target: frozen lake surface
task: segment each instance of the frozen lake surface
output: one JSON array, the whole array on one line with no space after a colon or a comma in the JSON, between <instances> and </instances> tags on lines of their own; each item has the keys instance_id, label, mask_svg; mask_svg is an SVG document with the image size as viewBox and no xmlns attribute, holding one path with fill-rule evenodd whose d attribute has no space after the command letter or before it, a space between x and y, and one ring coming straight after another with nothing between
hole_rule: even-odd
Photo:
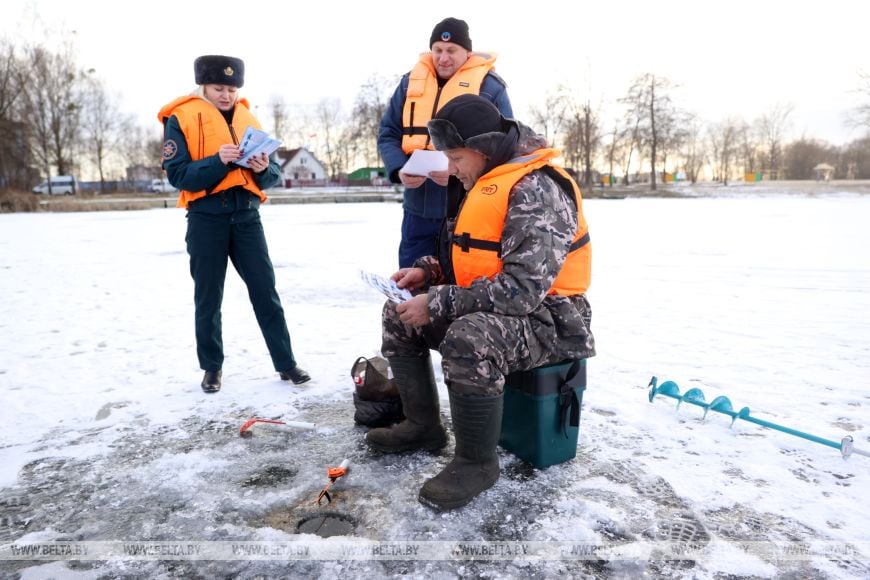
<instances>
[{"instance_id":1,"label":"frozen lake surface","mask_svg":"<svg viewBox=\"0 0 870 580\"><path fill-rule=\"evenodd\" d=\"M539 471L501 450L502 479L467 508L441 515L416 502L418 488L448 461L452 453L387 456L370 453L354 420L349 366L359 355L372 356L380 346L380 295L359 282L359 268L388 275L395 269L401 210L400 204L268 205L261 211L297 358L315 379L300 388L281 382L272 368L240 278L230 271L224 299L224 389L213 397L201 393L194 346L192 292L184 243L185 216L181 210L0 215L0 574L15 578L215 577L294 576L526 577L847 578L870 578L870 457L842 458L834 448L728 418L663 398L647 401L650 377L704 390L708 401L720 394L762 419L831 440L851 435L858 449L870 449L870 196L846 193L824 196L769 195L724 198L591 200L584 203L593 242L592 308L598 356L590 360L577 459ZM253 416L318 423L317 430L238 437L240 425ZM352 471L334 485L333 502L320 508L313 501L327 481L326 468L350 458ZM327 538L299 532L299 524L328 514L352 531ZM86 558L45 552L39 562L21 549L46 542L92 552ZM690 557L656 549L676 545L695 550ZM444 418L449 427L447 397L437 369ZM124 552L126 542L152 552ZM122 550L110 558L100 550Z\"/></svg>"}]
</instances>

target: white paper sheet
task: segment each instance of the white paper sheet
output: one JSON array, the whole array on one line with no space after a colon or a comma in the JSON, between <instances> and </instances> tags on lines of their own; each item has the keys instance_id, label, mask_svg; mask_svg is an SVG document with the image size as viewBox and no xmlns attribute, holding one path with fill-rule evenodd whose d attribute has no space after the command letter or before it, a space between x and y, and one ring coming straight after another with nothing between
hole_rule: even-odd
<instances>
[{"instance_id":1,"label":"white paper sheet","mask_svg":"<svg viewBox=\"0 0 870 580\"><path fill-rule=\"evenodd\" d=\"M403 167L401 171L409 175L428 176L431 171L446 171L448 163L447 159L444 153L440 151L426 150L414 150L409 159Z\"/></svg>"}]
</instances>

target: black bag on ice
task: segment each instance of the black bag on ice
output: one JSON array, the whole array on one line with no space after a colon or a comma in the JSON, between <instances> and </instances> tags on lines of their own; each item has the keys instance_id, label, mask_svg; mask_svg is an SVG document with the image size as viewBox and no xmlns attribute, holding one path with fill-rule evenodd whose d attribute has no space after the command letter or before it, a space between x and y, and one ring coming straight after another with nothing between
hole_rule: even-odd
<instances>
[{"instance_id":1,"label":"black bag on ice","mask_svg":"<svg viewBox=\"0 0 870 580\"><path fill-rule=\"evenodd\" d=\"M374 357L370 359L359 357L354 363L351 369L351 374L355 387L355 391L353 397L355 409L354 419L357 424L373 427L384 427L403 420L404 418L400 396L393 380L387 378L389 365L387 360L381 357Z\"/></svg>"}]
</instances>

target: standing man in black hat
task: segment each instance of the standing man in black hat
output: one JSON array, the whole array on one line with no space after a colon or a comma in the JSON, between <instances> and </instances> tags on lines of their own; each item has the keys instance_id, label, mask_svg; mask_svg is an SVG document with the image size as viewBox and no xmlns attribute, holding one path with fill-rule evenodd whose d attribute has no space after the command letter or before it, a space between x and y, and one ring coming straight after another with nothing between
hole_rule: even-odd
<instances>
[{"instance_id":1,"label":"standing man in black hat","mask_svg":"<svg viewBox=\"0 0 870 580\"><path fill-rule=\"evenodd\" d=\"M378 147L390 181L404 184L403 208L404 212L399 251L399 267L409 267L419 257L435 254L436 239L443 219L455 210L448 209L448 172L434 172L426 176L405 174L401 170L415 149L433 149L427 129L427 122L452 99L463 94L480 95L494 104L504 117L513 116L504 81L494 71L495 53L473 52L467 22L454 18L447 18L435 25L430 37L430 52L421 54L419 61L411 71L403 76L390 101L381 123L378 140Z\"/></svg>"},{"instance_id":2,"label":"standing man in black hat","mask_svg":"<svg viewBox=\"0 0 870 580\"><path fill-rule=\"evenodd\" d=\"M165 105L158 113L158 119L164 127L163 166L171 184L180 190L177 207L187 208L187 250L190 257L190 271L194 281L195 325L198 360L205 373L200 387L209 394L221 390L223 355L221 308L227 264L230 260L248 288L249 297L274 365L282 380L300 384L309 381L311 376L298 366L294 356L282 306L275 285L275 278L258 209L267 198L263 191L279 182L281 172L278 164L264 153L240 165L244 152L240 150L239 140L249 126L260 129L261 125L251 112L248 101L237 94L244 83L244 62L237 58L219 55L205 55L194 61L196 90Z\"/></svg>"}]
</instances>

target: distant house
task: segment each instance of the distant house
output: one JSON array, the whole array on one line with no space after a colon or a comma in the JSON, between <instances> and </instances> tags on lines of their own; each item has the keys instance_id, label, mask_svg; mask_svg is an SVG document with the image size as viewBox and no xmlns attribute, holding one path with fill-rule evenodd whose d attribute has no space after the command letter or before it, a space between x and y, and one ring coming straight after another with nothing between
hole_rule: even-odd
<instances>
[{"instance_id":1,"label":"distant house","mask_svg":"<svg viewBox=\"0 0 870 580\"><path fill-rule=\"evenodd\" d=\"M283 186L288 187L326 185L327 179L327 172L325 166L309 151L303 147L294 149L279 149L276 153L282 172Z\"/></svg>"}]
</instances>

